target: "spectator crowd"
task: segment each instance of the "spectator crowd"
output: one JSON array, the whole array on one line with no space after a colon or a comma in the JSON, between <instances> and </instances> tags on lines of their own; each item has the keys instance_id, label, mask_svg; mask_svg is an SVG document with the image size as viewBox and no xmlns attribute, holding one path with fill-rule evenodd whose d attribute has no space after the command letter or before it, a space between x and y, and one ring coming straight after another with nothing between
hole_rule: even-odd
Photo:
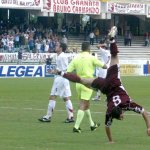
<instances>
[{"instance_id":1,"label":"spectator crowd","mask_svg":"<svg viewBox=\"0 0 150 150\"><path fill-rule=\"evenodd\" d=\"M31 26L26 29L27 30L21 31L16 27L13 27L13 28L9 30L5 30L1 31L0 36L0 51L3 52L10 52L8 53L18 52L20 48L24 50L25 52L40 53L55 53L55 49L57 42L65 42L67 45L67 40L65 36L62 37L57 35L51 28L45 28L47 29L40 28L36 28Z\"/></svg>"},{"instance_id":2,"label":"spectator crowd","mask_svg":"<svg viewBox=\"0 0 150 150\"><path fill-rule=\"evenodd\" d=\"M9 52L9 53L18 52L20 48L21 49L25 52L36 53L55 53L55 49L58 41L59 42L64 43L68 45L68 33L70 33L70 29L72 26L68 29L68 25L62 25L61 32L59 35L57 31L50 27L48 28L43 28L42 26L38 27L33 26L35 25L30 25L24 29L20 29L19 27L15 26L9 30L3 29L0 30L0 52L6 53ZM94 46L94 43L98 43L101 38L106 42L108 48L109 46L107 38L107 32L104 36L100 35L100 31L98 27L96 26L91 28L90 24L88 21L87 23L84 27L84 41L86 41L89 39L90 44ZM129 31L125 33L124 38L124 45L127 46L127 45L131 46L132 44L132 40L133 36L131 32ZM144 36L144 45L148 47L149 45L149 41L150 35L147 31ZM79 24L77 24L78 26L76 35L80 34ZM73 52L77 50L72 49Z\"/></svg>"}]
</instances>

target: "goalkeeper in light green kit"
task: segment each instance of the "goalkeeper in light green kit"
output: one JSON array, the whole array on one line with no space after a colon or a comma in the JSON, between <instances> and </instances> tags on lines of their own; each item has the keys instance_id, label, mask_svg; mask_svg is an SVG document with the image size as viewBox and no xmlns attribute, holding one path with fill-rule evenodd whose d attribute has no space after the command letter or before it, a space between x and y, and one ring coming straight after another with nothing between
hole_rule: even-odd
<instances>
[{"instance_id":1,"label":"goalkeeper in light green kit","mask_svg":"<svg viewBox=\"0 0 150 150\"><path fill-rule=\"evenodd\" d=\"M90 54L90 43L88 42L83 42L82 45L82 52L75 57L71 62L68 67L67 72L71 72L76 71L76 74L83 78L93 78L94 76L95 68L98 67L102 67L103 69L107 69L107 68L106 64L105 64L99 60L95 57ZM78 97L80 100L80 104L79 109L77 113L77 116L75 124L73 130L73 132L76 132L81 133L81 130L80 125L85 114L88 116L90 124L91 131L97 130L95 129L100 125L93 122L91 115L90 108L89 110L90 103L89 101L92 95L93 90L90 89L81 84L77 83L76 84L76 88L78 96Z\"/></svg>"}]
</instances>

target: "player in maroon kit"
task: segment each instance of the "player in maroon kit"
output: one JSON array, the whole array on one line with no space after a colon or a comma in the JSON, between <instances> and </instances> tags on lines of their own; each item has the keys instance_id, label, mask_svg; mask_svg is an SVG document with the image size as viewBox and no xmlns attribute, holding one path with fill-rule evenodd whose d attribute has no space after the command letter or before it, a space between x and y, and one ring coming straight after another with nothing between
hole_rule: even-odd
<instances>
[{"instance_id":1,"label":"player in maroon kit","mask_svg":"<svg viewBox=\"0 0 150 150\"><path fill-rule=\"evenodd\" d=\"M120 120L123 120L123 115L125 111L134 111L134 112L142 114L143 117L145 121L147 128L147 135L150 136L150 121L147 113L142 106L139 105L132 101L132 100L128 95L121 82L120 77L120 70L118 54L118 49L114 39L115 33L117 31L113 31L113 27L111 30L112 33L110 35L110 47L111 59L110 66L107 72L107 75L105 79L99 77L95 79L89 79L81 78L78 76L74 74L70 73L58 72L60 74L64 77L68 79L73 82L77 82L85 85L86 86L101 90L101 92L107 96L107 109L105 118L105 122L106 128L105 126L106 133L108 137L110 143L113 143L113 141L110 127L112 123L113 118Z\"/></svg>"}]
</instances>

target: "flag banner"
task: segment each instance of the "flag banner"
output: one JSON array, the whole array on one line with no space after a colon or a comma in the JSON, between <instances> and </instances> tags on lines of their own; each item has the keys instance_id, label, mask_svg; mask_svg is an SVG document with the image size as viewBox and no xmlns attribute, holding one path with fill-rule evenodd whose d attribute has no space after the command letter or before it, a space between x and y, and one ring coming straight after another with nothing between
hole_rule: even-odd
<instances>
[{"instance_id":1,"label":"flag banner","mask_svg":"<svg viewBox=\"0 0 150 150\"><path fill-rule=\"evenodd\" d=\"M92 14L99 15L101 12L101 2L98 0L44 0L43 2L43 6L42 11L52 12L57 13L64 13L81 14Z\"/></svg>"},{"instance_id":2,"label":"flag banner","mask_svg":"<svg viewBox=\"0 0 150 150\"><path fill-rule=\"evenodd\" d=\"M145 4L137 3L114 3L108 2L107 5L107 12L117 14L134 14L141 15L145 15Z\"/></svg>"},{"instance_id":3,"label":"flag banner","mask_svg":"<svg viewBox=\"0 0 150 150\"><path fill-rule=\"evenodd\" d=\"M42 5L43 1L44 0L0 0L0 8L5 8L20 9L32 9L41 10Z\"/></svg>"}]
</instances>

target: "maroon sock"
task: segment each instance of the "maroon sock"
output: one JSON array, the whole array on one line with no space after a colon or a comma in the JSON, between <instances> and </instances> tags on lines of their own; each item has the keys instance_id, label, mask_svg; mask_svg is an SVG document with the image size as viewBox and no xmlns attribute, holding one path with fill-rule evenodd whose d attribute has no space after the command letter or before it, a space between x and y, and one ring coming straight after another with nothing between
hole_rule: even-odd
<instances>
[{"instance_id":1,"label":"maroon sock","mask_svg":"<svg viewBox=\"0 0 150 150\"><path fill-rule=\"evenodd\" d=\"M113 43L111 43L110 46L110 52L112 56L116 56L117 54L118 52L119 54L118 48L115 42Z\"/></svg>"},{"instance_id":2,"label":"maroon sock","mask_svg":"<svg viewBox=\"0 0 150 150\"><path fill-rule=\"evenodd\" d=\"M70 81L80 83L81 79L80 77L75 74L71 73L64 73L63 77L69 80Z\"/></svg>"}]
</instances>

